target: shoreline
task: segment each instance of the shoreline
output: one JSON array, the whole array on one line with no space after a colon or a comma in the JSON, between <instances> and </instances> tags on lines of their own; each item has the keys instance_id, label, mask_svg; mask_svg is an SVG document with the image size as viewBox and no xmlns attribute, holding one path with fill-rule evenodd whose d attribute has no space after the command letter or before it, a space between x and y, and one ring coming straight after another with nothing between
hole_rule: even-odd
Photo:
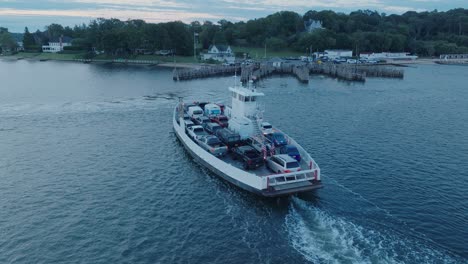
<instances>
[{"instance_id":1,"label":"shoreline","mask_svg":"<svg viewBox=\"0 0 468 264\"><path fill-rule=\"evenodd\" d=\"M198 62L164 62L156 60L132 59L97 59L89 60L72 58L68 58L65 56L59 57L64 54L60 54L54 58L48 57L38 57L38 55L32 56L18 56L14 55L10 56L0 56L0 60L11 61L27 60L30 61L48 61L71 62L79 63L100 64L117 64L149 66L156 66L170 68L183 68L196 69L202 67L211 66L215 66L218 64L210 64ZM415 60L389 60L384 64L397 66L416 65L421 65L440 64L441 59L423 58L419 58ZM441 65L448 65L451 63L443 63Z\"/></svg>"},{"instance_id":2,"label":"shoreline","mask_svg":"<svg viewBox=\"0 0 468 264\"><path fill-rule=\"evenodd\" d=\"M119 64L137 66L154 66L170 68L193 68L191 69L199 68L205 66L211 66L214 64L183 62L165 62L157 60L133 59L97 59L89 60L73 58L69 58L61 55L55 55L55 58L51 57L38 57L38 55L28 56L19 56L15 55L7 56L0 56L0 60L7 61L18 61L22 60L33 61L38 61L42 62L46 61L67 62L77 63L98 64Z\"/></svg>"}]
</instances>

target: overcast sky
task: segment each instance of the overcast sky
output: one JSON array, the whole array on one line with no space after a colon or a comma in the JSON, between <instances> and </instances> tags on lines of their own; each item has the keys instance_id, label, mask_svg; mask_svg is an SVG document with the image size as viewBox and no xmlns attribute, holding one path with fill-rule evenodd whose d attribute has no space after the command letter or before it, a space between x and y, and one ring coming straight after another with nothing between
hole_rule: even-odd
<instances>
[{"instance_id":1,"label":"overcast sky","mask_svg":"<svg viewBox=\"0 0 468 264\"><path fill-rule=\"evenodd\" d=\"M455 8L468 8L468 0L70 0L66 1L56 0L0 0L0 26L9 28L10 32L23 32L25 25L29 27L30 31L43 30L45 25L53 23L72 26L77 24L88 23L92 18L103 17L108 18L112 17L124 20L130 19L141 19L151 22L159 22L179 20L186 22L197 20L202 21L209 20L214 22L224 19L232 21L238 21L261 17L282 10L290 10L303 14L309 10L331 10L348 13L358 9L365 9L376 10L380 12L401 14L409 10L419 11L434 10L444 11Z\"/></svg>"}]
</instances>

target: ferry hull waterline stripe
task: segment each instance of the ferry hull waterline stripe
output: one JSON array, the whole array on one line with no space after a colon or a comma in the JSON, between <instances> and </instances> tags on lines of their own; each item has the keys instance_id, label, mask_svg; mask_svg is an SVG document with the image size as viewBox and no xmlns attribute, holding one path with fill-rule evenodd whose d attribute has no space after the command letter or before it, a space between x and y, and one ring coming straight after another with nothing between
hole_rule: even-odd
<instances>
[{"instance_id":1,"label":"ferry hull waterline stripe","mask_svg":"<svg viewBox=\"0 0 468 264\"><path fill-rule=\"evenodd\" d=\"M263 120L256 98L264 95L254 90L240 87L229 88L232 95L232 106L224 108L223 112L229 119L229 128L223 128L231 132L240 135L242 145L247 145L247 139L255 139L262 144L263 155L265 163L262 167L247 171L240 161L234 159L229 153L221 156L216 156L203 148L199 145L197 136L189 136L186 126L186 122L187 114L185 107L192 104L185 104L181 99L174 110L173 119L173 127L177 137L189 154L193 157L195 161L208 169L216 175L238 187L261 196L274 197L290 195L302 192L312 191L322 187L319 167L311 157L297 142L274 127L273 131L283 134L287 140L287 144L296 147L301 157L295 172L286 169L277 173L267 169L267 159L274 157L287 155L277 155L275 145L258 129Z\"/></svg>"}]
</instances>

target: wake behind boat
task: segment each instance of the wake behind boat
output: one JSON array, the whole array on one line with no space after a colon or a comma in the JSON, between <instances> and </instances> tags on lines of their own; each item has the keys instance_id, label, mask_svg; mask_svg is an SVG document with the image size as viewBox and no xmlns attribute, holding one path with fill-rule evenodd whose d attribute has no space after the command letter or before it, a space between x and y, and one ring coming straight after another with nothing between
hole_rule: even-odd
<instances>
[{"instance_id":1,"label":"wake behind boat","mask_svg":"<svg viewBox=\"0 0 468 264\"><path fill-rule=\"evenodd\" d=\"M263 113L257 100L265 95L255 89L240 87L230 87L231 99L231 107L220 104L203 102L185 103L180 100L174 111L173 126L177 136L185 148L195 160L217 175L237 186L248 191L267 197L274 197L314 190L322 187L320 175L320 169L311 156L293 139L269 123L263 121Z\"/></svg>"}]
</instances>

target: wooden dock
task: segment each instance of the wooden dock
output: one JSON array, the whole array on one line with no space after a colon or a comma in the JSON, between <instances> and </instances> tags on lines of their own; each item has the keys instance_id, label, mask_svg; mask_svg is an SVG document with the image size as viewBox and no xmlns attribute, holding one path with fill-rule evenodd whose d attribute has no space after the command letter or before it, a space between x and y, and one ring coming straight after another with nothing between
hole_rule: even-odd
<instances>
[{"instance_id":1,"label":"wooden dock","mask_svg":"<svg viewBox=\"0 0 468 264\"><path fill-rule=\"evenodd\" d=\"M327 75L331 77L342 79L350 81L359 81L364 82L366 77L366 73L364 73L357 71L356 67L351 67L348 65L343 64L323 63L319 64L315 63L313 64L309 64L309 69L311 73L316 74L322 74Z\"/></svg>"},{"instance_id":2,"label":"wooden dock","mask_svg":"<svg viewBox=\"0 0 468 264\"><path fill-rule=\"evenodd\" d=\"M284 63L273 65L273 63L265 62L263 63L255 63L247 65L237 66L223 66L219 65L213 66L203 67L195 69L174 69L173 74L173 80L178 81L219 76L233 75L239 72L241 82L246 82L251 81L255 82L274 74L288 74L296 77L300 82L309 83L309 74L323 74L335 78L344 79L342 80L364 82L367 77L404 78L404 70L394 67L371 65L348 64L318 63L307 64L289 63Z\"/></svg>"},{"instance_id":3,"label":"wooden dock","mask_svg":"<svg viewBox=\"0 0 468 264\"><path fill-rule=\"evenodd\" d=\"M175 68L173 71L173 80L176 81L188 80L202 78L213 77L218 76L233 75L237 72L241 73L241 68L238 66L210 66L208 67L203 67L195 69L179 69Z\"/></svg>"},{"instance_id":4,"label":"wooden dock","mask_svg":"<svg viewBox=\"0 0 468 264\"><path fill-rule=\"evenodd\" d=\"M380 66L360 65L356 66L357 70L357 71L361 73L365 73L367 77L371 77L390 78L404 78L404 73L403 69L395 67Z\"/></svg>"},{"instance_id":5,"label":"wooden dock","mask_svg":"<svg viewBox=\"0 0 468 264\"><path fill-rule=\"evenodd\" d=\"M242 67L241 76L241 81L246 82L252 80L254 82L273 74L289 74L295 76L300 82L307 83L309 82L309 72L308 68L304 65L287 65L283 64L279 67L275 67L272 63L265 63L259 64L249 65Z\"/></svg>"}]
</instances>

